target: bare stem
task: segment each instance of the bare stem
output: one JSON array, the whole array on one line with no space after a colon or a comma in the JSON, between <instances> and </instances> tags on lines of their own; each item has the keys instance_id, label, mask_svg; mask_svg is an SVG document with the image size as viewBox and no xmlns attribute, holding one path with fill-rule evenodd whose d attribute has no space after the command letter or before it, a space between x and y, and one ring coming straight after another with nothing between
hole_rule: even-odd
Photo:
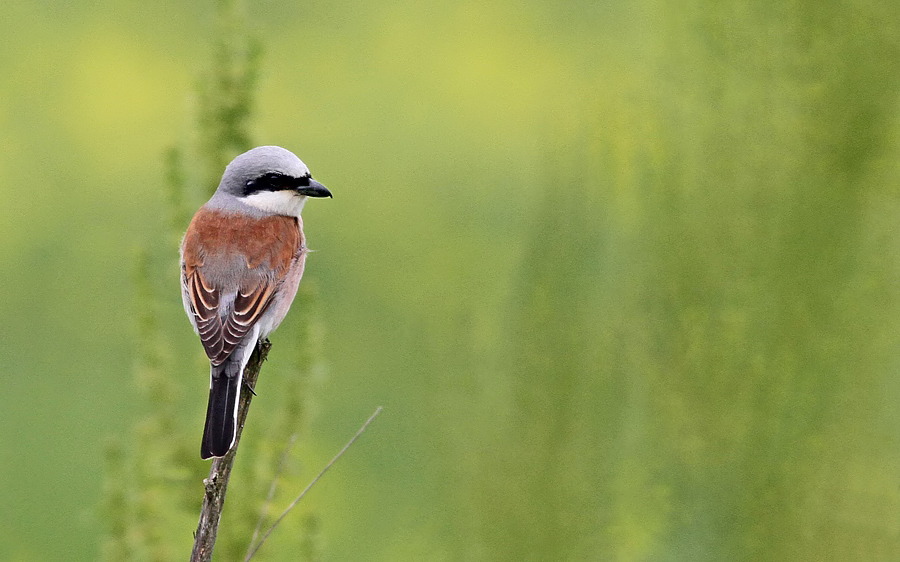
<instances>
[{"instance_id":1,"label":"bare stem","mask_svg":"<svg viewBox=\"0 0 900 562\"><path fill-rule=\"evenodd\" d=\"M190 560L192 562L210 562L216 539L219 522L224 504L228 483L252 397L252 390L256 384L262 364L265 360L271 347L271 343L267 339L260 342L254 351L245 369L244 377L245 385L242 389L238 410L238 421L235 442L230 451L224 457L213 459L209 475L204 481L205 492L199 521L195 536L195 540Z\"/></svg>"},{"instance_id":2,"label":"bare stem","mask_svg":"<svg viewBox=\"0 0 900 562\"><path fill-rule=\"evenodd\" d=\"M276 521L275 521L252 551L248 553L245 562L248 562L259 549L276 527L285 517L302 499L305 495L317 482L353 444L368 427L383 408L379 406L352 438L348 442L322 470L287 508Z\"/></svg>"}]
</instances>

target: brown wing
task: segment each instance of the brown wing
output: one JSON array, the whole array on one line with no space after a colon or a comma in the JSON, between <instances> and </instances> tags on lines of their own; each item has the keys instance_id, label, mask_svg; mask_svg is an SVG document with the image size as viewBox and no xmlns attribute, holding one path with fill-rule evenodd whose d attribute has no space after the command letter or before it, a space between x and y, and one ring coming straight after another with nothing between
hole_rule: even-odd
<instances>
[{"instance_id":1,"label":"brown wing","mask_svg":"<svg viewBox=\"0 0 900 562\"><path fill-rule=\"evenodd\" d=\"M296 219L292 217L271 217L264 219L243 219L202 210L195 217L186 234L182 249L183 261L183 282L196 326L206 353L213 365L222 364L246 336L271 304L276 290L284 280L294 256L302 245L302 239ZM234 279L239 277L239 285L225 286L227 282L216 283L216 279ZM231 275L225 275L224 270L229 268Z\"/></svg>"},{"instance_id":2,"label":"brown wing","mask_svg":"<svg viewBox=\"0 0 900 562\"><path fill-rule=\"evenodd\" d=\"M277 281L265 281L248 291L239 290L230 309L226 313L223 321L219 307L221 299L219 290L209 286L205 281L200 270L196 268L187 279L187 284L192 310L200 338L209 359L215 365L221 364L236 348L270 305Z\"/></svg>"}]
</instances>

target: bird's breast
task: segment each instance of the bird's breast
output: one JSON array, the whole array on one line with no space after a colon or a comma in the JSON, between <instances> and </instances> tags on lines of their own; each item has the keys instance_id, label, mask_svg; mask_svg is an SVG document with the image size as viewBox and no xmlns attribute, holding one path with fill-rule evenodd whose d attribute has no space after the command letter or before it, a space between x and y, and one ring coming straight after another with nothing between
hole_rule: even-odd
<instances>
[{"instance_id":1,"label":"bird's breast","mask_svg":"<svg viewBox=\"0 0 900 562\"><path fill-rule=\"evenodd\" d=\"M184 239L182 253L185 266L189 273L192 268L198 267L208 271L205 277L214 277L215 272L227 276L240 264L242 269L252 270L262 268L279 276L286 275L298 253L303 253L304 243L300 223L297 217L276 215L260 218L246 216L239 214L201 208L192 220Z\"/></svg>"}]
</instances>

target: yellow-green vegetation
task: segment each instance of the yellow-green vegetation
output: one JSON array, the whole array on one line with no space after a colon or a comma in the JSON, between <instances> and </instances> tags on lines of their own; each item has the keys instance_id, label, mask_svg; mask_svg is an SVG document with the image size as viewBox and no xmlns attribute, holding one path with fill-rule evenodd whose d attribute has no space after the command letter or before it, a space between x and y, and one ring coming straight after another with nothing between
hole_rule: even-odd
<instances>
[{"instance_id":1,"label":"yellow-green vegetation","mask_svg":"<svg viewBox=\"0 0 900 562\"><path fill-rule=\"evenodd\" d=\"M206 464L195 458L206 398L207 364L180 306L175 234L202 200L225 155L250 142L282 145L297 153L336 197L303 213L311 248L302 298L277 333L252 406L231 486L216 552L222 561L242 555L285 442L301 431L273 508L276 513L310 480L379 404L380 418L261 549L260 560L317 559L327 561L515 560L896 560L900 555L900 284L900 120L900 9L894 1L654 0L586 2L435 1L355 4L269 1L245 8L252 43L217 43L213 5L13 2L1 18L0 83L1 287L5 319L0 337L6 399L0 411L0 560L95 559L101 550L147 560L187 557ZM217 96L206 69L231 45L245 55L230 84L253 104L217 114L202 113ZM225 115L238 120L240 136L201 136Z\"/></svg>"}]
</instances>

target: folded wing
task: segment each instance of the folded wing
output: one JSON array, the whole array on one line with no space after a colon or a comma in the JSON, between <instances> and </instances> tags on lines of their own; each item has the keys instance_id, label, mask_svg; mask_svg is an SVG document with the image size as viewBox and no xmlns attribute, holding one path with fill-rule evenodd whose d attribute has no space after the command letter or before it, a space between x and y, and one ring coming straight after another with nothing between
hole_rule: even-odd
<instances>
[{"instance_id":1,"label":"folded wing","mask_svg":"<svg viewBox=\"0 0 900 562\"><path fill-rule=\"evenodd\" d=\"M213 365L221 365L240 343L270 305L276 284L275 280L264 280L250 290L239 289L231 305L221 312L219 306L222 301L220 291L206 282L201 271L196 268L186 279L193 315L202 344L207 355Z\"/></svg>"}]
</instances>

